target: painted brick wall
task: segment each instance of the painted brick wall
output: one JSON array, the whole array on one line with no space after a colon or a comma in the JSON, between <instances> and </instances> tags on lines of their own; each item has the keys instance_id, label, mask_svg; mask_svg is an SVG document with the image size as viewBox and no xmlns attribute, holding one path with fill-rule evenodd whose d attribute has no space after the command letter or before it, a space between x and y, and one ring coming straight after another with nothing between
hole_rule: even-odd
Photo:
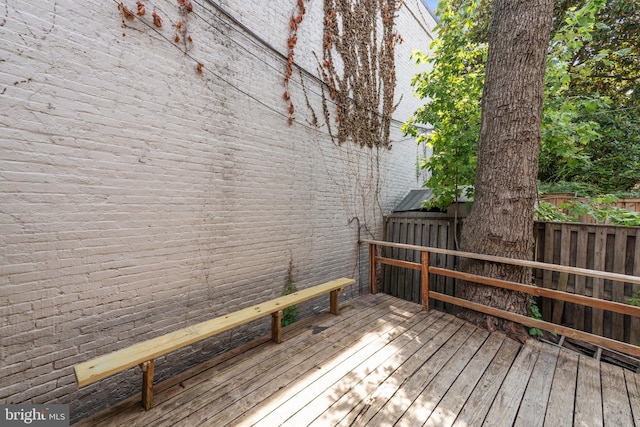
<instances>
[{"instance_id":1,"label":"painted brick wall","mask_svg":"<svg viewBox=\"0 0 640 427\"><path fill-rule=\"evenodd\" d=\"M0 6L0 340L0 403L70 403L73 419L83 417L138 391L140 375L133 369L78 391L71 366L93 357L281 294L290 260L299 289L342 276L356 277L362 282L346 290L342 299L352 298L367 286L366 268L358 258L356 216L361 223L363 237L381 237L382 215L415 186L415 143L402 137L398 127L421 102L411 97L410 77L418 71L410 60L412 48L427 49L433 19L419 1L407 1L397 20L405 42L397 48L398 97L403 92L392 130L393 150L376 151L351 145L333 146L324 129L311 127L300 84L292 93L298 103L297 123L288 127L282 80L285 62L275 51L285 54L289 18L296 2L282 0L265 2L219 2L223 10L206 1L194 1L194 12L181 17L176 1L148 0L144 19L121 22L116 1L25 0ZM159 380L267 332L267 318L158 359L155 378ZM296 62L314 75L317 71L313 52L320 51L322 3L312 1L300 34ZM318 109L320 86L310 77L304 81L311 107ZM327 308L326 297L300 307L303 315ZM193 42L174 41L179 19ZM153 10L164 19L162 28L154 27L149 16ZM203 74L197 73L197 62L203 63Z\"/></svg>"}]
</instances>

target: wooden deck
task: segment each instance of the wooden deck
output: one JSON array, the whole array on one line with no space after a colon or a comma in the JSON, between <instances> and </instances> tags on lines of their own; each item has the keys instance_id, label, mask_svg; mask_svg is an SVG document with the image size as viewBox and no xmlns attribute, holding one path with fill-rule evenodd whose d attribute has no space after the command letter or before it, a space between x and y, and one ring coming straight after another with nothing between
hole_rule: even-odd
<instances>
[{"instance_id":1,"label":"wooden deck","mask_svg":"<svg viewBox=\"0 0 640 427\"><path fill-rule=\"evenodd\" d=\"M219 357L156 386L155 406L146 412L140 407L139 397L127 400L99 414L80 421L77 425L168 426L273 426L280 425L297 426L477 426L640 426L640 375L558 347L532 340L522 345L498 333L491 334L452 316L436 311L425 312L416 304L379 294L364 296L343 305L340 316L321 314L296 323L283 330L284 344L275 344L264 338Z\"/></svg>"}]
</instances>

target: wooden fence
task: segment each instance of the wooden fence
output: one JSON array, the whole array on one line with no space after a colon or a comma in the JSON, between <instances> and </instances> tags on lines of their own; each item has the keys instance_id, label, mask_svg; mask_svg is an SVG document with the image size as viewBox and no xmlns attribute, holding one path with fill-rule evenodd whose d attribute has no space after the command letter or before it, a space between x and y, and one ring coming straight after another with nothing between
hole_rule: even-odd
<instances>
[{"instance_id":1,"label":"wooden fence","mask_svg":"<svg viewBox=\"0 0 640 427\"><path fill-rule=\"evenodd\" d=\"M629 227L573 223L537 223L535 232L537 244L536 253L536 261L617 273L636 276L640 276L640 227ZM640 320L616 313L610 313L578 305L544 299L541 306L544 320L567 325L573 328L622 341L640 344ZM636 284L548 271L535 270L535 279L538 286L621 303L625 303L640 290L640 285Z\"/></svg>"},{"instance_id":2,"label":"wooden fence","mask_svg":"<svg viewBox=\"0 0 640 427\"><path fill-rule=\"evenodd\" d=\"M536 261L636 276L640 276L640 227L630 227L575 223L536 223L535 229L536 247ZM539 303L543 319L584 331L630 343L640 344L640 320L624 315L541 297ZM454 223L453 218L432 218L421 216L393 216L387 219L385 241L444 249L455 250ZM547 270L534 270L535 284L543 288L564 291L578 295L593 297L624 304L640 290L640 285ZM419 272L394 265L383 264L380 276L380 290L391 295L419 303L421 299L421 277ZM420 252L400 247L381 247L381 256L411 262L420 262ZM451 296L455 295L456 279L446 276L431 274L430 279L431 287L434 291ZM455 270L459 261L456 256L443 253L434 253L430 265ZM448 312L451 305L437 300L434 307Z\"/></svg>"},{"instance_id":3,"label":"wooden fence","mask_svg":"<svg viewBox=\"0 0 640 427\"><path fill-rule=\"evenodd\" d=\"M385 229L385 240L391 242L450 249L455 249L454 221L450 218L427 217L423 216L392 216L387 219ZM419 271L409 270L388 264L383 266L381 289L385 293L420 304L421 277ZM420 251L391 247L383 247L383 255L387 257L407 261L420 262ZM455 294L455 279L448 277L431 275L431 286L435 291L451 295ZM456 265L457 260L455 256L435 253L431 261L433 265L453 269ZM442 310L450 308L438 300L435 307Z\"/></svg>"}]
</instances>

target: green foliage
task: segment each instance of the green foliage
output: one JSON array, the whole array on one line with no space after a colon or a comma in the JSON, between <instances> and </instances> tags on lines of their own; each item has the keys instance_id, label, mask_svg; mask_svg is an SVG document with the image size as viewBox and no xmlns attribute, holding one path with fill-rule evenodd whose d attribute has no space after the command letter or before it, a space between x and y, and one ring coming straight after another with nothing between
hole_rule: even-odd
<instances>
[{"instance_id":1,"label":"green foliage","mask_svg":"<svg viewBox=\"0 0 640 427\"><path fill-rule=\"evenodd\" d=\"M584 147L584 152L592 161L576 169L573 179L599 185L601 192L608 193L633 190L640 182L640 120L638 120L639 109L625 111L593 113L594 120L598 120L603 138L594 141Z\"/></svg>"},{"instance_id":2,"label":"green foliage","mask_svg":"<svg viewBox=\"0 0 640 427\"><path fill-rule=\"evenodd\" d=\"M588 195L630 190L640 183L640 122L638 118L640 99L640 30L637 23L640 18L640 3L621 0L556 0L554 27L547 63L545 97L541 134L542 142L539 164L539 178L544 182L574 181L593 188ZM471 193L475 174L477 146L481 116L481 98L487 47L490 0L441 0L438 9L441 19L437 28L439 36L431 45L433 54L430 58L419 52L414 53L415 62L431 64L431 70L415 76L412 82L417 96L427 101L403 127L404 132L431 146L434 156L423 160L421 166L431 174L424 185L433 188L436 198L430 207L447 207L467 187ZM433 131L430 135L420 134L420 124L433 125Z\"/></svg>"},{"instance_id":3,"label":"green foliage","mask_svg":"<svg viewBox=\"0 0 640 427\"><path fill-rule=\"evenodd\" d=\"M553 204L545 201L540 201L535 209L535 220L545 222L567 222L571 221L571 217L564 213Z\"/></svg>"},{"instance_id":4,"label":"green foliage","mask_svg":"<svg viewBox=\"0 0 640 427\"><path fill-rule=\"evenodd\" d=\"M633 6L621 0L603 0L577 1L562 1L555 11L565 19L556 23L556 31L551 43L547 71L547 95L543 117L543 141L539 166L539 178L544 181L575 181L593 184L606 193L630 189L640 181L640 125L637 119L639 103L637 98L640 61L638 55L640 43L629 36L629 31L640 37L637 25L628 25L634 18L640 18L640 5Z\"/></svg>"},{"instance_id":5,"label":"green foliage","mask_svg":"<svg viewBox=\"0 0 640 427\"><path fill-rule=\"evenodd\" d=\"M589 68L589 73L585 76L577 75L572 77L572 89L573 93L597 92L612 99L615 109L636 107L636 118L638 103L640 96L640 36L640 2L625 0L608 0L605 6L599 9L596 16L596 24L588 39L584 40L584 46L574 55L573 62L575 68ZM556 3L566 9L582 5L585 0L563 0Z\"/></svg>"},{"instance_id":6,"label":"green foliage","mask_svg":"<svg viewBox=\"0 0 640 427\"><path fill-rule=\"evenodd\" d=\"M529 298L530 317L537 320L542 320L542 316L538 306L536 300L532 298ZM533 327L529 327L529 335L536 337L544 337L544 331L538 328Z\"/></svg>"},{"instance_id":7,"label":"green foliage","mask_svg":"<svg viewBox=\"0 0 640 427\"><path fill-rule=\"evenodd\" d=\"M640 198L640 188L629 190L631 191L620 191L610 192L605 190L607 189L594 183L567 181L559 181L557 182L539 182L538 185L539 192L542 194L563 193L567 193L577 197L589 198L598 196L602 194L610 194L621 199L626 198Z\"/></svg>"},{"instance_id":8,"label":"green foliage","mask_svg":"<svg viewBox=\"0 0 640 427\"><path fill-rule=\"evenodd\" d=\"M574 96L569 93L570 85L572 81L571 71L574 67L572 61L576 54L584 45L584 41L589 39L595 23L595 13L603 6L604 0L588 2L582 9L571 9L567 11L564 23L555 33L551 41L549 57L547 62L545 96L541 134L542 143L539 164L539 175L546 180L565 180L579 167L590 162L590 158L584 151L584 147L593 141L600 139L599 124L583 115L584 111L596 111L610 108L606 98L597 95L589 94ZM574 71L587 75L589 68L584 66Z\"/></svg>"},{"instance_id":9,"label":"green foliage","mask_svg":"<svg viewBox=\"0 0 640 427\"><path fill-rule=\"evenodd\" d=\"M635 306L639 306L640 308L640 290L635 292L634 296L627 299L628 304Z\"/></svg>"},{"instance_id":10,"label":"green foliage","mask_svg":"<svg viewBox=\"0 0 640 427\"><path fill-rule=\"evenodd\" d=\"M542 315L538 306L536 299L530 297L529 301L530 317L537 320L542 320ZM544 337L545 332L541 329L534 327L528 327L530 336L540 338ZM558 334L551 332L554 337Z\"/></svg>"},{"instance_id":11,"label":"green foliage","mask_svg":"<svg viewBox=\"0 0 640 427\"><path fill-rule=\"evenodd\" d=\"M592 184L580 182L566 181L559 181L555 182L538 182L538 189L541 194L560 193L566 193L571 194L576 197L589 197L596 196L602 193L600 188Z\"/></svg>"},{"instance_id":12,"label":"green foliage","mask_svg":"<svg viewBox=\"0 0 640 427\"><path fill-rule=\"evenodd\" d=\"M581 216L586 215L590 216L596 219L598 223L628 226L640 226L640 213L626 210L614 205L619 199L612 195L605 195L583 200L573 200L567 203L562 203L561 208L569 211L569 215L574 221L578 221Z\"/></svg>"},{"instance_id":13,"label":"green foliage","mask_svg":"<svg viewBox=\"0 0 640 427\"><path fill-rule=\"evenodd\" d=\"M297 291L297 288L294 282L293 277L293 260L291 257L290 261L287 275L283 289L282 295L288 295ZM296 306L292 305L283 309L283 315L281 321L281 326L286 326L294 323L299 312Z\"/></svg>"},{"instance_id":14,"label":"green foliage","mask_svg":"<svg viewBox=\"0 0 640 427\"><path fill-rule=\"evenodd\" d=\"M486 32L487 19L479 16L485 9L482 0L442 1L439 5L440 21L437 28L439 36L430 46L435 56L427 57L418 51L413 54L417 63L431 63L432 70L415 76L412 82L416 96L431 101L415 112L415 116L403 126L404 134L416 136L419 143L427 143L432 149L433 153L431 157L422 161L421 168L429 170L430 176L425 185L434 189L436 203L432 207L444 208L461 195L462 187L471 185L474 181L481 110L479 101L484 80L484 65L487 53ZM432 124L434 131L429 137L420 133L417 123Z\"/></svg>"},{"instance_id":15,"label":"green foliage","mask_svg":"<svg viewBox=\"0 0 640 427\"><path fill-rule=\"evenodd\" d=\"M627 226L640 226L640 213L627 210L616 206L615 204L619 199L613 195L604 195L595 197L578 199L574 199L562 204L559 208L552 204L543 200L540 201L536 209L536 220L540 221L557 222L579 222L582 216L589 216L595 219L598 223Z\"/></svg>"}]
</instances>

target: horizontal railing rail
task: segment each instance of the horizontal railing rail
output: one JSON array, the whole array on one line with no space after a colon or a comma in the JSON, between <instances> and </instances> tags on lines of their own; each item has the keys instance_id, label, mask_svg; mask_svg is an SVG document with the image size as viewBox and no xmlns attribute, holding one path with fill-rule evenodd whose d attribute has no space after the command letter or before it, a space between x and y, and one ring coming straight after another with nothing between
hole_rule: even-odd
<instances>
[{"instance_id":1,"label":"horizontal railing rail","mask_svg":"<svg viewBox=\"0 0 640 427\"><path fill-rule=\"evenodd\" d=\"M638 346L553 323L510 312L441 293L429 291L429 274L435 274L471 282L582 305L596 309L600 309L640 318L640 307L632 305L545 288L478 275L429 265L430 253L450 255L465 258L579 275L625 283L640 284L640 277L628 275L553 264L430 247L372 240L362 241L369 245L369 285L371 293L377 293L377 264L384 264L421 271L421 294L423 307L428 310L430 298L505 319L530 327L534 327L570 338L578 339L595 345L631 355L640 358L640 346ZM378 255L378 246L418 251L422 254L420 263L389 258Z\"/></svg>"}]
</instances>

